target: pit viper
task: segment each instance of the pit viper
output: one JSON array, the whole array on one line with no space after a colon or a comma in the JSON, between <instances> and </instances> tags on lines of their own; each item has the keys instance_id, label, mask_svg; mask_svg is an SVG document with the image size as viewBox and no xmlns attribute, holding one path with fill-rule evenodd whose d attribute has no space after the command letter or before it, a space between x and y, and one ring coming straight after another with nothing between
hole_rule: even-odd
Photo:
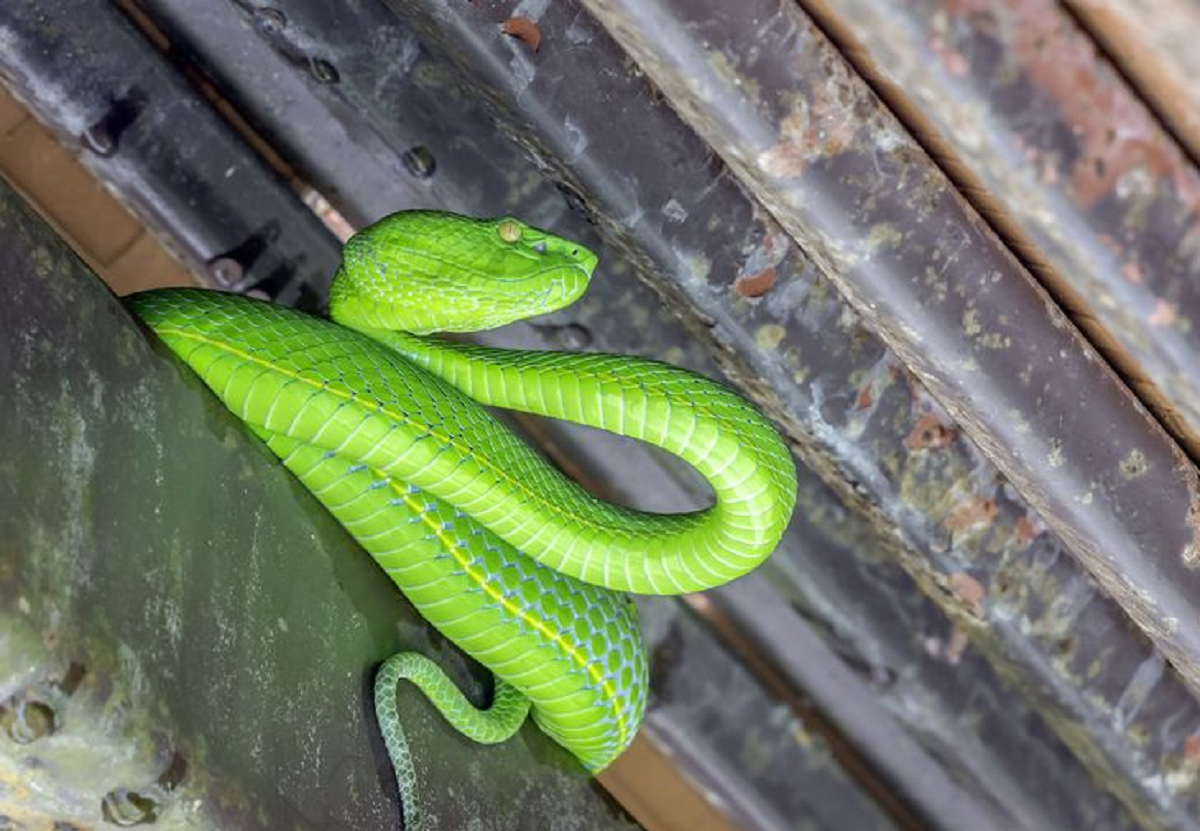
<instances>
[{"instance_id":1,"label":"pit viper","mask_svg":"<svg viewBox=\"0 0 1200 831\"><path fill-rule=\"evenodd\" d=\"M198 289L159 289L127 297L128 306L282 462L372 556L426 620L495 675L493 703L478 710L431 659L408 651L384 662L375 680L375 713L397 776L406 828L428 827L396 703L396 684L403 678L417 685L454 727L475 741L494 744L513 735L531 711L537 726L597 773L628 747L643 717L648 693L647 664L635 609L626 592L666 595L705 590L745 574L773 552L791 515L796 493L795 464L777 432L751 405L719 384L667 364L627 356L502 350L432 336L490 328L569 305L585 291L598 260L589 249L511 218L475 219L442 212L408 211L388 216L349 239L330 290L329 321L243 296ZM687 514L655 515L602 501L560 473L487 412L488 405L577 422L654 444L690 463L712 486L712 506Z\"/></svg>"}]
</instances>

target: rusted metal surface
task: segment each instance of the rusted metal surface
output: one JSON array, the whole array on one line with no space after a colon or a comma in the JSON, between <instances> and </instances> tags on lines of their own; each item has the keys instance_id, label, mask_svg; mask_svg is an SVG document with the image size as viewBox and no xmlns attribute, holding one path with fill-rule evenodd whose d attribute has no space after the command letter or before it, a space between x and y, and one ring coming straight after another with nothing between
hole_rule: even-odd
<instances>
[{"instance_id":1,"label":"rusted metal surface","mask_svg":"<svg viewBox=\"0 0 1200 831\"><path fill-rule=\"evenodd\" d=\"M1147 688L1133 670L1161 666L1161 659L1130 629L1120 609L1094 590L1058 543L894 358L866 332L779 228L740 196L737 189L636 74L602 71L604 43L569 4L556 4L537 18L544 44L536 60L513 53L508 61L484 34L503 21L500 5L447 10L432 4L403 7L422 39L454 62L505 123L569 191L578 193L608 234L634 253L641 273L672 302L685 319L706 327L726 368L785 424L791 424L801 452L857 507L873 517L889 549L952 614L1005 677L1011 678L1084 762L1145 821L1163 827L1193 827L1187 774L1163 790L1154 776L1166 766L1186 771L1185 741L1198 724L1195 703L1169 672ZM665 32L720 43L720 33L737 30L734 19L706 6L703 25L668 19L642 21L640 30L668 57L679 45ZM1112 716L1134 691L1149 724L1164 717L1173 730L1145 729L1157 744L1148 751L1142 732ZM739 274L757 274L769 268L777 273L773 286L755 303L732 285ZM838 84L855 83L835 54L827 52L811 67L814 83L833 71ZM949 662L963 653L962 635L942 630L929 645ZM763 9L756 18L764 31L787 34L789 10ZM621 102L618 108L597 109L570 91L575 77L586 77L597 100ZM704 55L690 70L727 69L720 56ZM1085 670L1099 659L1122 669L1099 678ZM632 157L623 136L655 136ZM711 102L721 84L706 77L707 87L692 100ZM550 45L556 37L576 46L556 61ZM771 40L772 49L746 49L757 57L790 54ZM826 602L823 612L835 621L846 609ZM796 591L805 592L808 574L796 573ZM844 220L828 202L822 207L831 221ZM765 85L746 83L743 88L761 96ZM877 115L866 108L854 118Z\"/></svg>"},{"instance_id":2,"label":"rusted metal surface","mask_svg":"<svg viewBox=\"0 0 1200 831\"><path fill-rule=\"evenodd\" d=\"M394 3L401 25L380 5L281 1L268 8L217 0L189 3L148 0L140 5L173 41L172 55L190 46L212 80L293 166L356 221L411 202L482 213L512 212L600 248L604 266L582 305L499 339L512 344L638 352L712 371L711 356L788 427L797 449L826 482L804 472L797 525L762 575L709 597L707 613L759 681L671 603L647 606L659 688L646 733L713 804L748 828L776 828L794 813L825 827L1060 828L1196 830L1200 710L1171 671L903 365L863 324L808 257L752 198L583 9L576 3ZM534 436L609 493L648 507L679 509L703 497L683 472L640 453L548 425ZM718 44L752 18L763 30L744 49L714 47L697 68L717 68L720 79L753 79L745 94L773 103L774 87L742 71L743 55L784 59L779 42L796 10L763 6L758 19L712 6L708 28L677 24L647 30L668 58L685 34ZM856 81L830 51L800 61L813 83L797 84L797 106L820 78L853 105ZM862 104L832 136L820 132L844 101L826 96L814 117L818 151L832 157L855 123L881 124L876 108ZM841 172L849 180L873 181L897 166L886 151ZM813 189L851 245L857 232L828 190ZM538 48L503 31L511 16L528 16L539 33ZM632 277L635 271L659 292L686 330ZM922 170L898 129L891 150ZM733 689L741 706L720 704Z\"/></svg>"},{"instance_id":3,"label":"rusted metal surface","mask_svg":"<svg viewBox=\"0 0 1200 831\"><path fill-rule=\"evenodd\" d=\"M811 7L895 110L912 116L907 121L980 210L1007 236L1013 247L1166 426L1197 455L1200 420L1200 335L1195 324L1200 308L1200 288L1191 277L1200 266L1200 176L1152 114L1066 11L1052 0L1029 0L1003 5L925 0L891 3L868 0L816 0Z\"/></svg>"},{"instance_id":4,"label":"rusted metal surface","mask_svg":"<svg viewBox=\"0 0 1200 831\"><path fill-rule=\"evenodd\" d=\"M1193 687L1200 687L1200 624L1192 613L1200 599L1193 503L1197 476L1194 468L1004 247L802 13L753 3L747 19L773 18L769 27L739 27L712 4L623 3L593 0L591 7L702 136L724 157L876 332L881 336L1147 634L1166 652ZM994 508L982 501L963 509L960 531L991 522Z\"/></svg>"},{"instance_id":5,"label":"rusted metal surface","mask_svg":"<svg viewBox=\"0 0 1200 831\"><path fill-rule=\"evenodd\" d=\"M1065 0L1064 4L1088 31L1119 64L1121 72L1133 82L1138 92L1165 122L1188 150L1193 160L1200 159L1200 92L1193 80L1200 76L1200 58L1195 49L1195 37L1200 28L1200 6L1192 0Z\"/></svg>"}]
</instances>

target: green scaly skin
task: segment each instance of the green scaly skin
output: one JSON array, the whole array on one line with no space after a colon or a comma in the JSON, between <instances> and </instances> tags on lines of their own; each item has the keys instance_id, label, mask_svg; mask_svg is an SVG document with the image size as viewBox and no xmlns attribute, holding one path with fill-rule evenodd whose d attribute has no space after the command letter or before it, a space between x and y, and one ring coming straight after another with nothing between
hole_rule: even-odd
<instances>
[{"instance_id":1,"label":"green scaly skin","mask_svg":"<svg viewBox=\"0 0 1200 831\"><path fill-rule=\"evenodd\" d=\"M577 245L511 219L475 220L440 212L397 213L360 232L348 244L330 295L331 322L245 298L201 290L164 289L132 296L127 304L268 446L376 560L429 623L494 672L497 688L490 709L476 710L437 666L419 654L403 653L386 661L376 677L376 711L398 778L407 828L422 828L414 769L396 708L395 685L401 679L412 680L455 727L478 742L503 742L519 729L530 709L538 726L595 772L609 765L631 742L646 708L647 666L634 606L622 592L670 594L708 589L747 573L773 551L790 517L795 502L795 469L781 438L756 410L725 388L676 367L622 356L519 352L464 345L425 336L434 331L475 331L564 307L584 292L597 258ZM573 421L650 442L685 459L709 481L715 497L712 507L684 515L653 515L602 502L559 473L485 412L482 403Z\"/></svg>"}]
</instances>

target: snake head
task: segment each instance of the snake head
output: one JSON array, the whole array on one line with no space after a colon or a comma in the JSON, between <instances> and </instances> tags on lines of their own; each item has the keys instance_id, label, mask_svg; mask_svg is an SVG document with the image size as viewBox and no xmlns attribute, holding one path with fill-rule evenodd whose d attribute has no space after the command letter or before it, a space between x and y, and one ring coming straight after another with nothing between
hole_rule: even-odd
<instances>
[{"instance_id":1,"label":"snake head","mask_svg":"<svg viewBox=\"0 0 1200 831\"><path fill-rule=\"evenodd\" d=\"M510 218L477 219L436 211L404 211L384 218L355 234L344 247L342 262L330 292L330 314L337 320L353 326L401 330L421 334L438 331L463 332L492 328L526 317L553 311L572 303L585 291L598 257L583 246Z\"/></svg>"}]
</instances>

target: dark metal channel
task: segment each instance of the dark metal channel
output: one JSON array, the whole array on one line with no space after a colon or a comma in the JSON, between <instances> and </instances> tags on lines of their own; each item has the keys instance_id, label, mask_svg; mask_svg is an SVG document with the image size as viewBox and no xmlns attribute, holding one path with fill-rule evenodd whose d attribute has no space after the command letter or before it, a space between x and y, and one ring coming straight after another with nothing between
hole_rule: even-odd
<instances>
[{"instance_id":1,"label":"dark metal channel","mask_svg":"<svg viewBox=\"0 0 1200 831\"><path fill-rule=\"evenodd\" d=\"M848 52L894 109L916 114L919 140L934 143L935 155L953 178L964 176L968 198L1006 235L1016 236L1018 252L1167 427L1197 456L1200 421L1200 287L1193 278L1200 266L1200 175L1159 122L1059 3L1031 0L1002 6L922 0L897 4L867 0L825 0L811 4L832 36L846 35Z\"/></svg>"},{"instance_id":2,"label":"dark metal channel","mask_svg":"<svg viewBox=\"0 0 1200 831\"><path fill-rule=\"evenodd\" d=\"M282 223L293 198L275 174L263 165L246 165L243 139L207 105L113 5L86 0L16 0L0 4L0 79L71 147L91 170L115 189L130 208L151 227L165 234L186 263L218 287L258 291L286 302L315 307L338 261L337 242L311 212L296 215L292 222Z\"/></svg>"}]
</instances>

